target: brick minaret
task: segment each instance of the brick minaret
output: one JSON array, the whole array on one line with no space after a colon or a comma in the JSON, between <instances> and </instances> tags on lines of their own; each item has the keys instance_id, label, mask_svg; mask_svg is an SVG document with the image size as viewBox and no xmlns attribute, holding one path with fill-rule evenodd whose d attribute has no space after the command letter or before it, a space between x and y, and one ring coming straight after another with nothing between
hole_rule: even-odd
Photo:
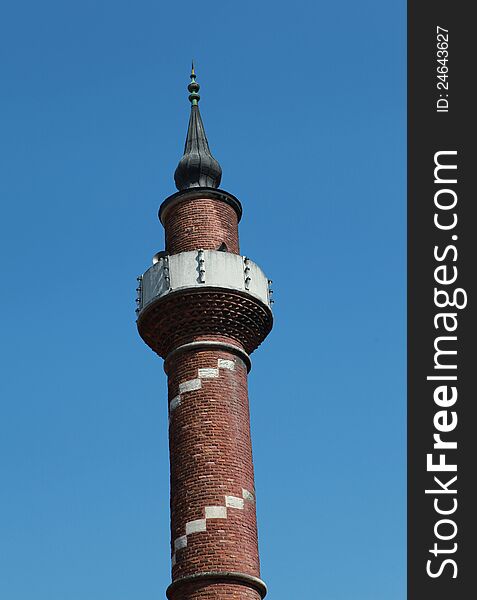
<instances>
[{"instance_id":1,"label":"brick minaret","mask_svg":"<svg viewBox=\"0 0 477 600\"><path fill-rule=\"evenodd\" d=\"M137 324L141 338L163 359L168 381L169 439L171 472L170 481L172 582L166 593L169 600L258 600L265 596L266 588L260 577L247 382L251 354L266 337L272 326L270 282L255 263L239 253L238 224L242 211L240 200L220 188L221 168L210 152L198 106L199 86L192 68L190 91L191 112L184 153L175 172L175 182L179 191L166 199L160 207L159 218L165 229L166 250L155 255L152 266L139 278Z\"/></svg>"}]
</instances>

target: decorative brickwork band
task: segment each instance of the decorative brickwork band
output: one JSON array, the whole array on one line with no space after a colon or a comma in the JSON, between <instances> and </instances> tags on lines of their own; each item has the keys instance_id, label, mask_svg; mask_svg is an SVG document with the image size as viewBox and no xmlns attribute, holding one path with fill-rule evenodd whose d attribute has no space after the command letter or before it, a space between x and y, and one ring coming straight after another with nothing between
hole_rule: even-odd
<instances>
[{"instance_id":1,"label":"decorative brickwork band","mask_svg":"<svg viewBox=\"0 0 477 600\"><path fill-rule=\"evenodd\" d=\"M250 434L247 382L247 370L242 360L232 353L214 349L199 349L176 355L170 359L168 369L169 407L169 439L171 463L171 548L173 580L201 572L244 572L255 577L260 576L257 541L254 478Z\"/></svg>"},{"instance_id":2,"label":"decorative brickwork band","mask_svg":"<svg viewBox=\"0 0 477 600\"><path fill-rule=\"evenodd\" d=\"M272 326L272 314L270 308L255 298L240 292L205 287L173 292L146 307L139 315L137 324L140 333L145 342L160 356L165 357L178 346L195 341L200 337L212 338L216 336L226 336L239 345L249 354L255 350L270 331Z\"/></svg>"},{"instance_id":3,"label":"decorative brickwork band","mask_svg":"<svg viewBox=\"0 0 477 600\"><path fill-rule=\"evenodd\" d=\"M242 214L242 207L240 201L233 195L221 189L207 188L194 188L184 191L179 191L165 199L161 205L158 213L159 219L164 226L167 214L177 203L186 199L208 197L221 201L231 206L236 212L238 222L240 221Z\"/></svg>"},{"instance_id":4,"label":"decorative brickwork band","mask_svg":"<svg viewBox=\"0 0 477 600\"><path fill-rule=\"evenodd\" d=\"M243 361L247 368L248 373L251 369L251 361L249 355L241 348L235 345L223 342L210 340L203 340L201 341L191 342L180 346L176 348L167 355L164 360L164 369L167 375L168 369L168 361L174 357L184 352L202 349L209 349L222 350L236 355Z\"/></svg>"},{"instance_id":5,"label":"decorative brickwork band","mask_svg":"<svg viewBox=\"0 0 477 600\"><path fill-rule=\"evenodd\" d=\"M178 600L182 597L174 595L185 585L190 584L206 584L211 582L215 583L236 584L246 586L256 590L262 599L266 597L267 591L266 584L259 578L238 572L204 572L181 578L176 580L170 584L166 591L166 595L169 600Z\"/></svg>"}]
</instances>

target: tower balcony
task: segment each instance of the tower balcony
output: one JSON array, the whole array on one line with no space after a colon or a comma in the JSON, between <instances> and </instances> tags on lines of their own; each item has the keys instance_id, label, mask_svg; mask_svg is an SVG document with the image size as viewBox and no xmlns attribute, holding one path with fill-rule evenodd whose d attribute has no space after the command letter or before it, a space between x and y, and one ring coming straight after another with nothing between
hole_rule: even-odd
<instances>
[{"instance_id":1,"label":"tower balcony","mask_svg":"<svg viewBox=\"0 0 477 600\"><path fill-rule=\"evenodd\" d=\"M142 338L160 355L165 357L177 344L207 336L228 336L236 339L249 354L259 345L270 331L272 324L271 306L273 302L270 286L271 282L257 265L247 257L221 251L202 249L170 255L156 255L154 264L139 279L137 306L137 325Z\"/></svg>"},{"instance_id":2,"label":"tower balcony","mask_svg":"<svg viewBox=\"0 0 477 600\"><path fill-rule=\"evenodd\" d=\"M267 306L271 307L271 297L270 282L260 268L249 258L225 252L208 250L199 250L176 254L171 256L159 256L156 261L139 279L137 316L151 303L167 294L184 289L195 288L213 287L237 290L246 294L253 296Z\"/></svg>"}]
</instances>

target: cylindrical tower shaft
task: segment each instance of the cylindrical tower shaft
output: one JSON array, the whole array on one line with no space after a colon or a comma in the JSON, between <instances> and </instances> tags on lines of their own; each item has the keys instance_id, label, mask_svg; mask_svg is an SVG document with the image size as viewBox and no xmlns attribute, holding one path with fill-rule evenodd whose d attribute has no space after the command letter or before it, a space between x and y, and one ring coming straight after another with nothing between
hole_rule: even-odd
<instances>
[{"instance_id":1,"label":"cylindrical tower shaft","mask_svg":"<svg viewBox=\"0 0 477 600\"><path fill-rule=\"evenodd\" d=\"M224 350L199 349L182 353L168 362L170 422L169 434L171 467L171 522L173 579L176 580L199 573L233 573L260 577L255 507L255 494L250 431L246 365L238 356ZM220 594L212 595L217 581L210 580L201 582L200 589L206 588L209 595L182 596L183 592L176 584L177 594L172 594L172 598L222 598ZM223 582L228 583L235 598L259 598L258 592L244 589L243 581L238 584L223 577ZM253 586L257 583L251 579L246 587Z\"/></svg>"},{"instance_id":2,"label":"cylindrical tower shaft","mask_svg":"<svg viewBox=\"0 0 477 600\"><path fill-rule=\"evenodd\" d=\"M165 229L166 251L170 254L200 249L206 249L219 250L239 254L239 246L237 205L227 204L219 197L213 198L210 194L201 194L192 189L188 194L180 193L171 197L180 201L166 205L160 216Z\"/></svg>"}]
</instances>

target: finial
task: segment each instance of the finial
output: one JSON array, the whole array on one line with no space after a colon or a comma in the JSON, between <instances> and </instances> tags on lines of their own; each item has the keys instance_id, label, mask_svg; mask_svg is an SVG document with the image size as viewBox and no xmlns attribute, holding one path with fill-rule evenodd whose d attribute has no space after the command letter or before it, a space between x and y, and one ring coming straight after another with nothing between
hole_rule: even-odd
<instances>
[{"instance_id":1,"label":"finial","mask_svg":"<svg viewBox=\"0 0 477 600\"><path fill-rule=\"evenodd\" d=\"M174 176L176 187L180 190L188 189L194 187L201 187L218 188L221 180L222 171L220 165L210 152L198 104L200 97L198 93L200 87L196 80L194 63L193 60L190 77L191 81L187 87L190 93L189 98L192 105L184 152L176 170Z\"/></svg>"},{"instance_id":2,"label":"finial","mask_svg":"<svg viewBox=\"0 0 477 600\"><path fill-rule=\"evenodd\" d=\"M198 104L199 99L200 101L200 96L198 93L200 86L196 81L196 77L194 65L194 61L192 60L191 74L190 76L191 82L188 86L188 90L190 93L189 100L193 106Z\"/></svg>"}]
</instances>

